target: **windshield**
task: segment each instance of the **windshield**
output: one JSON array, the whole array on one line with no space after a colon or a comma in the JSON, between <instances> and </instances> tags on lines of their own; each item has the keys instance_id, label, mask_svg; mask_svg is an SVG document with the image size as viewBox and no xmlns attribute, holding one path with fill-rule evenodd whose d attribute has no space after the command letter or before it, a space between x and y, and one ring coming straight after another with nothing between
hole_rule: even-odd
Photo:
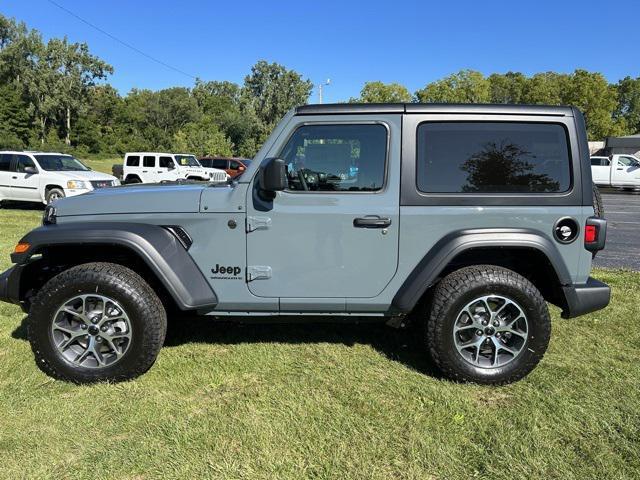
<instances>
[{"instance_id":1,"label":"windshield","mask_svg":"<svg viewBox=\"0 0 640 480\"><path fill-rule=\"evenodd\" d=\"M201 166L198 161L194 155L175 155L175 160L178 165L182 166L197 167Z\"/></svg>"},{"instance_id":2,"label":"windshield","mask_svg":"<svg viewBox=\"0 0 640 480\"><path fill-rule=\"evenodd\" d=\"M48 171L89 171L90 169L79 160L72 156L68 155L34 155L43 170Z\"/></svg>"}]
</instances>

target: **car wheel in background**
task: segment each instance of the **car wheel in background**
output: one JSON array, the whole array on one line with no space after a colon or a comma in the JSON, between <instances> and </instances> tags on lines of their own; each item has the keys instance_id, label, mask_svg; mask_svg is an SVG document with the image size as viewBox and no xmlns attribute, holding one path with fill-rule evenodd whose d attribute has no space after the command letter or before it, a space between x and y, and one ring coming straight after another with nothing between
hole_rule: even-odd
<instances>
[{"instance_id":1,"label":"car wheel in background","mask_svg":"<svg viewBox=\"0 0 640 480\"><path fill-rule=\"evenodd\" d=\"M65 197L65 195L64 191L60 188L55 187L57 188L52 188L48 190L47 190L45 198L46 204L50 204L54 201Z\"/></svg>"}]
</instances>

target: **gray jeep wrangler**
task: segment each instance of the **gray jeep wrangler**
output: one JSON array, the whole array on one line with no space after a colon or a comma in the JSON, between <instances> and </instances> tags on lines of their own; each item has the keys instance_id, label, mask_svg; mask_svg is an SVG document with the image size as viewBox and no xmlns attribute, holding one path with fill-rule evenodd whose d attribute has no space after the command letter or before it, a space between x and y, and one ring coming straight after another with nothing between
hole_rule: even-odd
<instances>
[{"instance_id":1,"label":"gray jeep wrangler","mask_svg":"<svg viewBox=\"0 0 640 480\"><path fill-rule=\"evenodd\" d=\"M289 112L266 141L245 174L225 185L191 184L135 185L100 190L58 201L45 210L42 226L25 235L12 255L14 266L0 276L0 299L19 304L27 314L28 334L39 367L54 377L80 383L134 378L150 368L164 342L168 311L187 311L217 319L330 317L346 321L371 317L398 326L413 322L420 329L420 344L446 376L456 380L499 385L523 378L540 361L548 345L551 328L547 302L557 305L566 319L604 308L610 300L610 287L589 276L593 254L604 247L606 227L593 187L583 115L572 107L485 105L376 104L305 105Z\"/></svg>"}]
</instances>

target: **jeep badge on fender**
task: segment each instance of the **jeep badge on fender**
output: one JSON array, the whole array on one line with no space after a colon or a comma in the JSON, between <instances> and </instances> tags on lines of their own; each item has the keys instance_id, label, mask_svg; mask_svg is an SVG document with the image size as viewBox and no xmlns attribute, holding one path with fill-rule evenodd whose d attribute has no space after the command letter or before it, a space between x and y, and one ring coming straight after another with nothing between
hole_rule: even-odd
<instances>
[{"instance_id":1,"label":"jeep badge on fender","mask_svg":"<svg viewBox=\"0 0 640 480\"><path fill-rule=\"evenodd\" d=\"M367 318L398 327L414 321L421 330L419 353L430 358L446 378L484 384L505 384L522 378L540 363L552 334L548 303L556 304L567 319L605 308L610 300L610 287L590 276L591 259L605 246L606 226L598 190L593 186L584 117L575 107L510 105L363 104L303 105L288 112L246 169L234 182L181 183L96 189L80 197L57 199L42 226L23 236L11 257L14 266L0 275L0 300L19 304L27 315L29 337L38 367L51 376L79 383L126 380L142 374L152 366L165 338L168 311L190 312L212 318L268 320L326 316L346 322ZM177 169L177 155L130 153L125 168L156 160Z\"/></svg>"}]
</instances>

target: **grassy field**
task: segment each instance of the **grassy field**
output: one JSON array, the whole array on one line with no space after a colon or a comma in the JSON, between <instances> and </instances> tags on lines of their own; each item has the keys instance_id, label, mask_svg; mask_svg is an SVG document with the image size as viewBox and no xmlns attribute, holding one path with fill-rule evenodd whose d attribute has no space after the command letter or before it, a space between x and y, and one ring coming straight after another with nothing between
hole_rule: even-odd
<instances>
[{"instance_id":1,"label":"grassy field","mask_svg":"<svg viewBox=\"0 0 640 480\"><path fill-rule=\"evenodd\" d=\"M82 162L89 167L94 170L110 174L112 174L112 166L115 164L123 164L123 157L118 157L110 156L106 157L102 156L91 156L86 158L84 157L81 158Z\"/></svg>"},{"instance_id":2,"label":"grassy field","mask_svg":"<svg viewBox=\"0 0 640 480\"><path fill-rule=\"evenodd\" d=\"M167 340L155 366L144 376L132 382L78 387L50 379L36 368L23 328L24 314L16 307L0 303L0 478L293 478L416 478L481 478L640 479L640 273L599 270L595 275L613 286L613 304L604 311L573 320L561 320L555 308L552 343L541 365L522 382L502 388L455 384L437 377L408 334L368 325L235 326L185 318L172 318ZM0 210L0 268L7 268L9 250L24 232L39 223L41 210Z\"/></svg>"}]
</instances>

